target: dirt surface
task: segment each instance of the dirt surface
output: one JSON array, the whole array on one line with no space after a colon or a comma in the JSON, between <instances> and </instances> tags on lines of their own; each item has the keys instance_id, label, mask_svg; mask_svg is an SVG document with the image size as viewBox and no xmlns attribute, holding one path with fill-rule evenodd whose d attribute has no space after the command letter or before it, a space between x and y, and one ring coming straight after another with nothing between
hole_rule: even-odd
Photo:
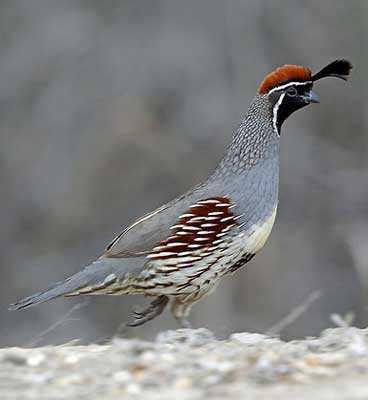
<instances>
[{"instance_id":1,"label":"dirt surface","mask_svg":"<svg viewBox=\"0 0 368 400\"><path fill-rule=\"evenodd\" d=\"M236 333L226 340L217 341L208 329L165 331L152 342L128 339L116 339L107 345L45 347L32 349L10 348L0 350L0 398L5 400L16 399L69 399L158 399L193 400L205 398L218 399L314 399L368 399L368 330L349 327L325 330L320 337L288 342L283 342L277 338L251 333Z\"/></svg>"}]
</instances>

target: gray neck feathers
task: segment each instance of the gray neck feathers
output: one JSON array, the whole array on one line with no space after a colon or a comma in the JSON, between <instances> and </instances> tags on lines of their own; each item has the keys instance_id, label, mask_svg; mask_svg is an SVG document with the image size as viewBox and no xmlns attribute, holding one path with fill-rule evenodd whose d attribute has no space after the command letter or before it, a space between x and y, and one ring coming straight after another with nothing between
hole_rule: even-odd
<instances>
[{"instance_id":1,"label":"gray neck feathers","mask_svg":"<svg viewBox=\"0 0 368 400\"><path fill-rule=\"evenodd\" d=\"M257 95L253 100L246 115L243 119L230 144L224 157L215 171L213 176L220 176L237 175L247 171L253 166L260 164L263 160L278 159L279 134L275 131L272 119L272 107L266 96Z\"/></svg>"}]
</instances>

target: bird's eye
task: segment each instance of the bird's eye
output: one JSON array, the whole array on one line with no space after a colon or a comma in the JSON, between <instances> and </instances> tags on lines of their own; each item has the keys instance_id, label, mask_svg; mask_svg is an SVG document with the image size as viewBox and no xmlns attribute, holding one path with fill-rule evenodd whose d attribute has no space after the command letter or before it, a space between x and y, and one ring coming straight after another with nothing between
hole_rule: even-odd
<instances>
[{"instance_id":1,"label":"bird's eye","mask_svg":"<svg viewBox=\"0 0 368 400\"><path fill-rule=\"evenodd\" d=\"M289 96L296 96L297 94L297 90L294 86L290 86L292 87L289 87L286 91Z\"/></svg>"}]
</instances>

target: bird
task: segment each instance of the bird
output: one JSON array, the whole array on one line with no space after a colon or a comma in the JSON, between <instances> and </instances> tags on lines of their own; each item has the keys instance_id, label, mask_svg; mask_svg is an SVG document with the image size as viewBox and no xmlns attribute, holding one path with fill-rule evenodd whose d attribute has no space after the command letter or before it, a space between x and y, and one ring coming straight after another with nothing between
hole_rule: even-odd
<instances>
[{"instance_id":1,"label":"bird","mask_svg":"<svg viewBox=\"0 0 368 400\"><path fill-rule=\"evenodd\" d=\"M182 327L190 327L189 315L193 305L216 288L222 277L234 273L252 259L264 246L274 225L278 204L279 168L279 149L282 123L294 112L310 104L319 102L318 96L312 89L315 82L326 77L336 77L346 81L353 66L347 59L339 59L332 62L313 75L309 68L296 65L285 65L276 69L265 77L232 139L222 159L205 181L190 189L186 193L138 219L124 230L110 242L101 257L75 274L45 290L25 298L10 305L8 310L19 310L45 302L61 296L98 295L143 295L150 299L150 303L143 310L133 312L133 318L127 325L133 327L140 326L158 316L169 305L173 316Z\"/></svg>"}]
</instances>

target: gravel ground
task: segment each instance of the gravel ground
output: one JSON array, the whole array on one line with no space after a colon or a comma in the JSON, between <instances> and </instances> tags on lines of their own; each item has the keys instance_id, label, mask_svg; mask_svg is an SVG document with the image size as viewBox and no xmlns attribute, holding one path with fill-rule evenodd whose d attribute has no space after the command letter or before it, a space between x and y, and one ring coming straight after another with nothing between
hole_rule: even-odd
<instances>
[{"instance_id":1,"label":"gravel ground","mask_svg":"<svg viewBox=\"0 0 368 400\"><path fill-rule=\"evenodd\" d=\"M350 327L325 330L320 337L288 342L284 342L275 337L252 333L236 333L226 340L217 341L207 329L167 331L159 334L155 341L147 342L133 339L114 339L110 344L102 345L45 347L32 349L10 348L0 350L0 398L5 400L16 399L69 399L128 399L193 400L205 398L218 399L274 399L282 396L283 400L293 399L368 399L368 329L362 330Z\"/></svg>"}]
</instances>

